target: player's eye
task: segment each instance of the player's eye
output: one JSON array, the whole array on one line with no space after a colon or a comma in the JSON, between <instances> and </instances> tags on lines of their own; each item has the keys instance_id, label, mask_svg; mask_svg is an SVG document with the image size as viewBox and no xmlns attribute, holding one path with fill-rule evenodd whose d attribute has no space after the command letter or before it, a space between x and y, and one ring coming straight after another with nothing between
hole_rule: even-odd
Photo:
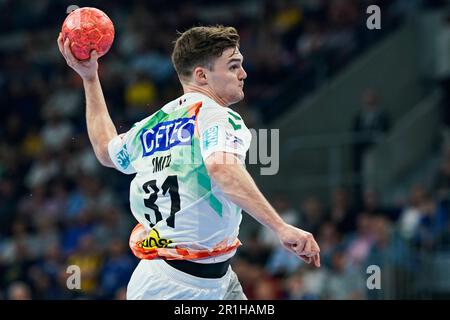
<instances>
[{"instance_id":1,"label":"player's eye","mask_svg":"<svg viewBox=\"0 0 450 320\"><path fill-rule=\"evenodd\" d=\"M231 65L230 68L230 70L234 71L235 70L239 68L239 65Z\"/></svg>"}]
</instances>

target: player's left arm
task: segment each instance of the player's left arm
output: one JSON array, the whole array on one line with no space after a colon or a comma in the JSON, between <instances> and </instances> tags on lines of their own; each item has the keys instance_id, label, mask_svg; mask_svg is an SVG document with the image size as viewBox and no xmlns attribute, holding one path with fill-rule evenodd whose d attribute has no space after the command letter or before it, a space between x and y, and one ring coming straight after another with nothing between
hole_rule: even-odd
<instances>
[{"instance_id":1,"label":"player's left arm","mask_svg":"<svg viewBox=\"0 0 450 320\"><path fill-rule=\"evenodd\" d=\"M91 58L87 61L80 61L75 58L72 53L69 46L69 40L64 41L60 33L57 41L60 52L66 60L67 64L79 74L82 79L85 92L86 104L86 116L88 135L94 150L96 157L103 166L111 167L115 167L109 156L108 149L108 143L118 135L115 127L109 114L102 90L98 74L98 55L95 51L91 53Z\"/></svg>"}]
</instances>

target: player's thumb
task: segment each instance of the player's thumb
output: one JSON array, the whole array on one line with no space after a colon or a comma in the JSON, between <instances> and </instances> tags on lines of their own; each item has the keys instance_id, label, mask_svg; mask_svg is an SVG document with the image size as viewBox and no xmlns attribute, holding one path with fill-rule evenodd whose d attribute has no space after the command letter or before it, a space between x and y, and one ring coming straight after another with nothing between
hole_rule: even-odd
<instances>
[{"instance_id":1,"label":"player's thumb","mask_svg":"<svg viewBox=\"0 0 450 320\"><path fill-rule=\"evenodd\" d=\"M92 61L96 61L99 57L98 53L96 52L98 51L93 50L92 52L91 50L91 55L90 60Z\"/></svg>"}]
</instances>

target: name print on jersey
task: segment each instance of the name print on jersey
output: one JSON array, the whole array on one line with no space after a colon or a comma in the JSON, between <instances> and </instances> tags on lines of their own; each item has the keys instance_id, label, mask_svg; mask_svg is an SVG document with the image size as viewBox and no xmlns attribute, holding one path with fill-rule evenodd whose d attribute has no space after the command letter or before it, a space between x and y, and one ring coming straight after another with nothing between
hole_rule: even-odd
<instances>
[{"instance_id":1,"label":"name print on jersey","mask_svg":"<svg viewBox=\"0 0 450 320\"><path fill-rule=\"evenodd\" d=\"M156 152L169 150L171 148L178 145L187 145L191 144L192 137L194 133L195 123L195 115L190 118L181 118L159 123L150 129L143 130L140 136L143 149L143 157L150 156Z\"/></svg>"},{"instance_id":2,"label":"name print on jersey","mask_svg":"<svg viewBox=\"0 0 450 320\"><path fill-rule=\"evenodd\" d=\"M171 159L171 155L166 155L168 156L157 157L153 158L152 161L153 169L153 173L155 173L161 171L166 168L170 166Z\"/></svg>"}]
</instances>

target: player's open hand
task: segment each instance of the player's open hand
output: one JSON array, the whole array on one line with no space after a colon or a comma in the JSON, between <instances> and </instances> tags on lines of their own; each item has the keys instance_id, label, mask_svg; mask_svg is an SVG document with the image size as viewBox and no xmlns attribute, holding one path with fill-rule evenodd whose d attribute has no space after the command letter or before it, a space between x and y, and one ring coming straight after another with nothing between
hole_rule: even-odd
<instances>
[{"instance_id":1,"label":"player's open hand","mask_svg":"<svg viewBox=\"0 0 450 320\"><path fill-rule=\"evenodd\" d=\"M308 264L313 263L316 267L320 267L320 249L312 234L301 229L292 226L287 224L277 233L279 238L284 247L296 255Z\"/></svg>"},{"instance_id":2,"label":"player's open hand","mask_svg":"<svg viewBox=\"0 0 450 320\"><path fill-rule=\"evenodd\" d=\"M58 46L61 53L65 59L67 64L79 74L83 80L90 80L94 79L97 75L98 65L98 56L97 52L93 51L91 53L90 59L85 61L81 61L75 58L72 53L70 49L70 43L69 39L64 40L61 33L60 33L57 40Z\"/></svg>"}]
</instances>

